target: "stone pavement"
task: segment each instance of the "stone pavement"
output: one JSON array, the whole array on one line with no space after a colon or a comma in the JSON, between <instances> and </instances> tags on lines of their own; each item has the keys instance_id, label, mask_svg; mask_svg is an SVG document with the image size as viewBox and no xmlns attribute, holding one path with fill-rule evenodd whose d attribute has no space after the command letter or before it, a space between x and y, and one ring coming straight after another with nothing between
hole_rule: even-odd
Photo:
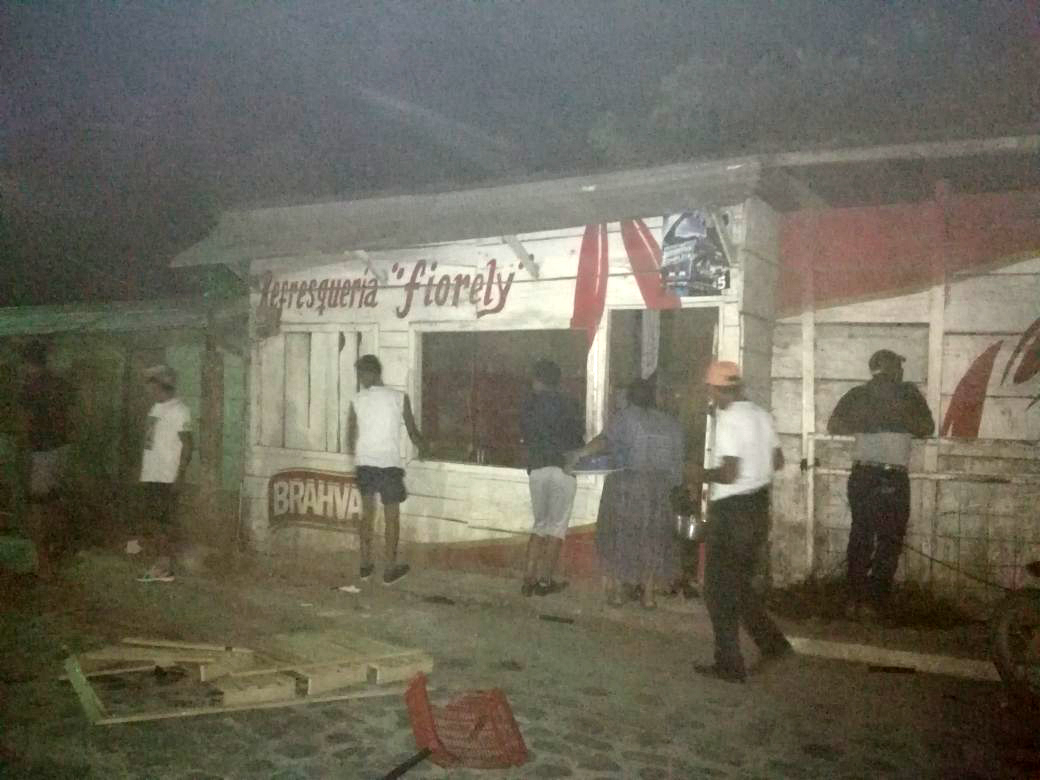
<instances>
[{"instance_id":1,"label":"stone pavement","mask_svg":"<svg viewBox=\"0 0 1040 780\"><path fill-rule=\"evenodd\" d=\"M168 585L134 583L135 565L118 555L80 555L61 588L46 588L10 576L0 582L5 601L0 628L0 724L0 777L195 778L378 778L415 751L404 702L396 697L107 727L88 726L69 687L56 679L64 655L130 634L245 644L264 633L346 627L381 640L427 648L435 657L434 698L495 686L505 690L531 753L527 765L506 771L444 770L427 762L407 773L407 778L865 778L1036 777L1033 744L1003 708L995 685L927 675L887 674L840 662L798 658L758 674L743 686L701 679L691 673L692 662L710 657L710 630L697 603L666 605L652 613L635 606L607 609L596 592L579 589L544 598L520 596L515 581L435 571L415 571L396 587L367 584L357 596L334 590L338 580L232 571L183 577Z\"/></svg>"}]
</instances>

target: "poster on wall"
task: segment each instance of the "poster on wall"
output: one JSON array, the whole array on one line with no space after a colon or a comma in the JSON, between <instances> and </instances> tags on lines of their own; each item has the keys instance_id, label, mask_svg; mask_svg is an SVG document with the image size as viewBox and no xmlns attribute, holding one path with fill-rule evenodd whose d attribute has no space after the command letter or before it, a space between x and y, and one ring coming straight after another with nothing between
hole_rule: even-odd
<instances>
[{"instance_id":1,"label":"poster on wall","mask_svg":"<svg viewBox=\"0 0 1040 780\"><path fill-rule=\"evenodd\" d=\"M730 287L730 268L716 229L708 213L698 210L663 215L661 248L662 252L661 271L663 285L681 297L719 295Z\"/></svg>"}]
</instances>

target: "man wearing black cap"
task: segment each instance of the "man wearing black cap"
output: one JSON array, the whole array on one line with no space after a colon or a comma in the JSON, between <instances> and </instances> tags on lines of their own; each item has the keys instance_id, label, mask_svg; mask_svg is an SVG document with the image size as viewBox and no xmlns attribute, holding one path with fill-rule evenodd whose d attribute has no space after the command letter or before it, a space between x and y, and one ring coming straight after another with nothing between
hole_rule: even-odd
<instances>
[{"instance_id":1,"label":"man wearing black cap","mask_svg":"<svg viewBox=\"0 0 1040 780\"><path fill-rule=\"evenodd\" d=\"M935 422L925 400L915 385L903 381L903 357L883 348L872 355L868 364L872 377L870 381L851 390L840 399L828 423L828 433L839 435L854 435L853 462L847 488L851 514L851 524L847 555L849 598L847 613L850 618L872 618L886 601L898 564L898 560L909 517L910 489L908 466L912 437L923 438L933 435Z\"/></svg>"}]
</instances>

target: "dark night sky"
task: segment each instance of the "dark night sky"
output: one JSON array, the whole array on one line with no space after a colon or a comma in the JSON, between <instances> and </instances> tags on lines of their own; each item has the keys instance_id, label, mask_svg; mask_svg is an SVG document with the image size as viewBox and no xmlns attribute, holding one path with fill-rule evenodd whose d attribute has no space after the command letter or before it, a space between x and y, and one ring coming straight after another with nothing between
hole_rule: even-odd
<instances>
[{"instance_id":1,"label":"dark night sky","mask_svg":"<svg viewBox=\"0 0 1040 780\"><path fill-rule=\"evenodd\" d=\"M630 117L651 110L664 77L691 54L768 46L779 37L794 48L853 36L880 13L897 25L908 2L787 0L770 2L606 2L578 0L555 2L147 2L6 2L0 12L0 188L5 269L0 269L0 305L101 297L130 297L175 291L165 265L172 254L202 237L221 208L276 202L292 202L580 170L604 165L586 142L593 120L607 111ZM988 35L994 27L979 23L1007 13L1009 2L964 3L962 35Z\"/></svg>"}]
</instances>

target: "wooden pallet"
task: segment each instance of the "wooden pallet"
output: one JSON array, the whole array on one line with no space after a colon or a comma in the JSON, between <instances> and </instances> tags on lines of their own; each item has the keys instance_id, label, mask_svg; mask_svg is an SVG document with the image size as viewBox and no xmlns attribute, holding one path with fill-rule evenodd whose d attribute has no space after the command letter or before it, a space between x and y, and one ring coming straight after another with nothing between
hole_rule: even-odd
<instances>
[{"instance_id":1,"label":"wooden pallet","mask_svg":"<svg viewBox=\"0 0 1040 780\"><path fill-rule=\"evenodd\" d=\"M70 657L66 662L66 676L79 697L89 721L98 725L157 719L365 697L401 692L387 684L407 680L419 672L431 673L433 658L419 649L405 648L342 631L326 631L272 635L257 642L257 648L248 648L131 638L115 645ZM198 670L168 689L181 699L177 707L147 708L143 712L115 713L103 700L105 679L123 676L125 682L136 677L143 690L148 679L139 675L169 668ZM151 686L150 695L161 695Z\"/></svg>"}]
</instances>

